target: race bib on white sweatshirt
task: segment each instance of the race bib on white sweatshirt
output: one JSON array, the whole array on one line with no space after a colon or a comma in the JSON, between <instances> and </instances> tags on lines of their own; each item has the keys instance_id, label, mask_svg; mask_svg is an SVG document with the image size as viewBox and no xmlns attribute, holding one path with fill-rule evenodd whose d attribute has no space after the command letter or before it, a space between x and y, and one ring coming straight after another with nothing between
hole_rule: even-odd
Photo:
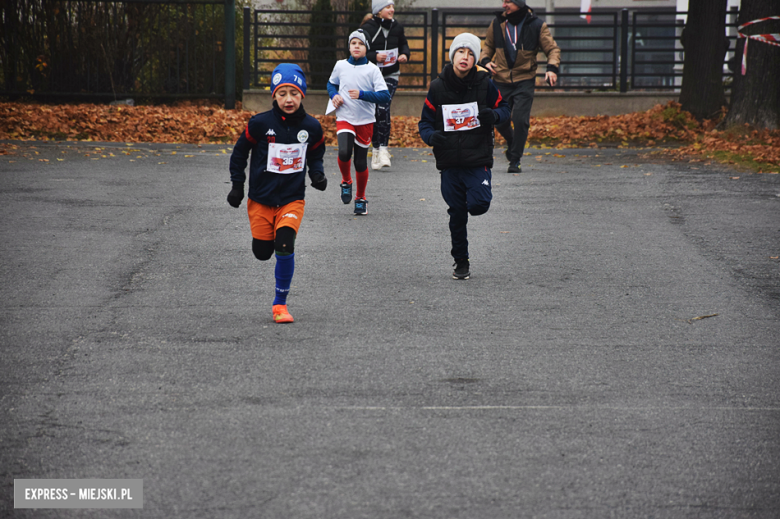
<instances>
[{"instance_id":1,"label":"race bib on white sweatshirt","mask_svg":"<svg viewBox=\"0 0 780 519\"><path fill-rule=\"evenodd\" d=\"M471 103L451 105L442 105L442 110L444 121L444 132L465 131L480 127L478 116L478 102L471 102Z\"/></svg>"},{"instance_id":2,"label":"race bib on white sweatshirt","mask_svg":"<svg viewBox=\"0 0 780 519\"><path fill-rule=\"evenodd\" d=\"M280 174L293 174L303 171L305 162L305 157L308 143L294 144L289 144L269 143L268 148L267 171Z\"/></svg>"}]
</instances>

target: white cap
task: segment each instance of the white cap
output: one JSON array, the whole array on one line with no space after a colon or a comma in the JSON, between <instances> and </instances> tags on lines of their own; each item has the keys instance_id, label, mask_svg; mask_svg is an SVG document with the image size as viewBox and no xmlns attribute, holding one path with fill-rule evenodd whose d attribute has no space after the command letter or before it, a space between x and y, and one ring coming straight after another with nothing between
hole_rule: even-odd
<instances>
[{"instance_id":1,"label":"white cap","mask_svg":"<svg viewBox=\"0 0 780 519\"><path fill-rule=\"evenodd\" d=\"M481 40L476 35L469 33L462 33L455 37L449 49L449 57L451 62L456 51L461 48L467 48L473 52L476 61L479 58L481 50Z\"/></svg>"},{"instance_id":2,"label":"white cap","mask_svg":"<svg viewBox=\"0 0 780 519\"><path fill-rule=\"evenodd\" d=\"M371 49L363 29L358 29L352 32L349 36L348 41L348 45L353 39L357 38L363 42L367 49Z\"/></svg>"},{"instance_id":3,"label":"white cap","mask_svg":"<svg viewBox=\"0 0 780 519\"><path fill-rule=\"evenodd\" d=\"M377 15L381 10L390 5L394 5L394 0L372 0L372 14Z\"/></svg>"}]
</instances>

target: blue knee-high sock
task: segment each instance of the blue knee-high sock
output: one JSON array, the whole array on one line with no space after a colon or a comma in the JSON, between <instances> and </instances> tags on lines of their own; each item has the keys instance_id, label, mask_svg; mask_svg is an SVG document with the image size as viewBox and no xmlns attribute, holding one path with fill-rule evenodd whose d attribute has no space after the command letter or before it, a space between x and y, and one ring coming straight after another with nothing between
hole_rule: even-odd
<instances>
[{"instance_id":1,"label":"blue knee-high sock","mask_svg":"<svg viewBox=\"0 0 780 519\"><path fill-rule=\"evenodd\" d=\"M279 255L277 252L276 257L275 275L276 281L276 294L272 305L285 305L290 288L293 276L295 263L294 258L294 254L284 255Z\"/></svg>"}]
</instances>

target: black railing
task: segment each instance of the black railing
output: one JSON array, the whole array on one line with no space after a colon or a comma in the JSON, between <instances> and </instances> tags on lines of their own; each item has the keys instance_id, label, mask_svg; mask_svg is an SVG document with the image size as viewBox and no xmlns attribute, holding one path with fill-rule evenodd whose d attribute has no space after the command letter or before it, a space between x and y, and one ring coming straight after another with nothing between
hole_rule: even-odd
<instances>
[{"instance_id":1,"label":"black railing","mask_svg":"<svg viewBox=\"0 0 780 519\"><path fill-rule=\"evenodd\" d=\"M347 57L347 35L358 26L365 12L335 11L312 21L312 11L243 10L243 62L237 67L235 0L5 0L2 5L2 30L0 36L0 96L15 98L19 96L96 99L135 97L155 99L198 98L224 98L226 107L234 106L236 69L243 68L243 89L268 87L271 70L282 61L299 62L309 76L310 88L323 88L335 61ZM576 11L537 12L548 24L563 54L557 90L629 90L680 89L684 56L681 40L683 13L670 10L595 11L588 24ZM495 11L491 9L435 9L428 11L398 12L396 16L404 26L413 56L402 68L400 89L425 90L447 60L448 48L456 35L467 30L483 38ZM726 19L730 48L724 64L724 82L727 88L738 58L734 56L738 12L730 11ZM540 53L538 77L544 76L546 60ZM539 88L550 88L538 81Z\"/></svg>"},{"instance_id":2,"label":"black railing","mask_svg":"<svg viewBox=\"0 0 780 519\"><path fill-rule=\"evenodd\" d=\"M684 50L680 42L685 12L654 10L622 10L593 11L588 22L575 10L561 10L549 13L538 11L537 15L546 21L562 53L559 81L554 90L678 90L681 84ZM463 32L471 32L484 39L490 22L495 18L495 9L434 9L429 12L396 13L398 18L404 25L411 45L415 42L412 61L402 68L400 89L427 89L427 80L435 78L444 64L448 62L448 49L454 37ZM275 65L285 60L299 62L308 73L318 59L310 54L311 30L317 23L311 21L311 11L292 11L256 10L252 23L245 26L245 47L254 34L256 58L254 65L246 62L244 88L264 87L269 84L269 75ZM332 53L340 60L346 57L346 35L358 26L347 19L359 19L364 13L339 12L332 33L338 43L322 50ZM731 10L726 19L731 50L724 63L724 82L728 88L735 45L737 12ZM542 82L546 67L546 57L540 52L538 60L537 86L542 89L553 89ZM331 69L335 60L329 62Z\"/></svg>"},{"instance_id":3,"label":"black railing","mask_svg":"<svg viewBox=\"0 0 780 519\"><path fill-rule=\"evenodd\" d=\"M0 54L0 95L14 98L19 96L56 99L105 100L130 98L166 99L189 98L224 98L228 108L235 104L235 0L5 0L2 11L3 21Z\"/></svg>"},{"instance_id":4,"label":"black railing","mask_svg":"<svg viewBox=\"0 0 780 519\"><path fill-rule=\"evenodd\" d=\"M336 60L348 58L346 37L359 26L361 18L367 13L348 11L334 11L328 14L335 18L335 22L327 24L334 29L327 36L314 31L323 23L312 19L312 11L255 10L249 24L245 25L244 47L254 49L254 66L247 67L244 79L244 88L263 88L270 85L270 75L277 64L287 61L298 63L307 74L310 88L324 88ZM410 60L404 66L398 89L427 89L428 76L429 36L429 11L396 13L398 21L403 24L411 52ZM250 10L245 8L245 21Z\"/></svg>"}]
</instances>

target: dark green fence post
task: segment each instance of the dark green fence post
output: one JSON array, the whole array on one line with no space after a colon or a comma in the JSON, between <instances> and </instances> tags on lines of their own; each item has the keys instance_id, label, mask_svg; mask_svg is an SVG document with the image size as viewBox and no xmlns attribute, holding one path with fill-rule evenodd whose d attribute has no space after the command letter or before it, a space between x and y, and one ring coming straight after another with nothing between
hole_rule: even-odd
<instances>
[{"instance_id":1,"label":"dark green fence post","mask_svg":"<svg viewBox=\"0 0 780 519\"><path fill-rule=\"evenodd\" d=\"M236 92L236 61L235 38L235 0L225 0L224 8L225 30L225 109L235 109Z\"/></svg>"},{"instance_id":2,"label":"dark green fence post","mask_svg":"<svg viewBox=\"0 0 780 519\"><path fill-rule=\"evenodd\" d=\"M243 12L243 82L243 90L245 91L250 89L251 81L250 67L251 49L252 41L250 37L251 35L251 20L252 12L249 7L244 7Z\"/></svg>"},{"instance_id":3,"label":"dark green fence post","mask_svg":"<svg viewBox=\"0 0 780 519\"><path fill-rule=\"evenodd\" d=\"M629 10L624 8L621 12L621 26L622 30L621 35L621 60L620 83L620 92L624 93L628 91L628 70L629 66L628 62L629 32Z\"/></svg>"},{"instance_id":4,"label":"dark green fence post","mask_svg":"<svg viewBox=\"0 0 780 519\"><path fill-rule=\"evenodd\" d=\"M430 79L431 81L437 78L439 73L438 60L439 44L439 17L437 8L433 8L431 11L431 74Z\"/></svg>"}]
</instances>

